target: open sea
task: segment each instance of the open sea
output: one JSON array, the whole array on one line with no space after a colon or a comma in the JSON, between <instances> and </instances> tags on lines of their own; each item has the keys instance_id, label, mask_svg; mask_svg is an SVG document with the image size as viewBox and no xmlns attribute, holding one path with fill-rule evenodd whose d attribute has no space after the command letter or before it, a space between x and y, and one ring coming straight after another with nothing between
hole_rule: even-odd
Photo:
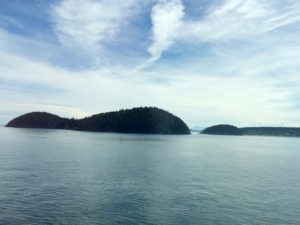
<instances>
[{"instance_id":1,"label":"open sea","mask_svg":"<svg viewBox=\"0 0 300 225\"><path fill-rule=\"evenodd\" d=\"M0 225L49 224L87 225L100 224L202 224L222 224L226 225L243 224L300 224L300 138L263 137L249 136L212 136L195 134L191 135L175 136L80 132L63 130L21 129L0 127Z\"/></svg>"}]
</instances>

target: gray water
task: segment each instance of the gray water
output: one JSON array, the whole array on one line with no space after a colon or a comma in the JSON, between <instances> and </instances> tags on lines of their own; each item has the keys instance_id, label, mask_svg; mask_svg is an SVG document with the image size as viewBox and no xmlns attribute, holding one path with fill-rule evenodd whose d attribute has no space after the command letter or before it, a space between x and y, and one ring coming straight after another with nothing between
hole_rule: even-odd
<instances>
[{"instance_id":1,"label":"gray water","mask_svg":"<svg viewBox=\"0 0 300 225\"><path fill-rule=\"evenodd\" d=\"M0 224L84 224L254 224L300 224L300 139L296 138L212 136L200 135L174 136L99 133L53 130L0 128Z\"/></svg>"}]
</instances>

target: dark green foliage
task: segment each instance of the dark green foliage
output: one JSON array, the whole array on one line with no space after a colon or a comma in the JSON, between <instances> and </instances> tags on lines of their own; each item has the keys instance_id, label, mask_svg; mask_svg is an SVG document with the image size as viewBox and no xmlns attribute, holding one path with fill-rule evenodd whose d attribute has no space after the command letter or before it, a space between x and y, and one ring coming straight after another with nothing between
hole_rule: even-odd
<instances>
[{"instance_id":1,"label":"dark green foliage","mask_svg":"<svg viewBox=\"0 0 300 225\"><path fill-rule=\"evenodd\" d=\"M243 135L251 135L270 136L277 136L296 137L300 137L300 128L279 127L278 127L248 127L244 128L240 128L241 132L242 130Z\"/></svg>"},{"instance_id":2,"label":"dark green foliage","mask_svg":"<svg viewBox=\"0 0 300 225\"><path fill-rule=\"evenodd\" d=\"M61 129L68 129L86 131L118 132L123 133L168 134L189 134L190 132L188 127L181 119L166 111L153 107L142 107L126 110L122 110L115 112L102 113L81 119L65 119L52 114L39 112L30 113L16 118L9 122L6 126L9 127L38 128Z\"/></svg>"},{"instance_id":3,"label":"dark green foliage","mask_svg":"<svg viewBox=\"0 0 300 225\"><path fill-rule=\"evenodd\" d=\"M40 128L59 129L64 128L67 121L67 119L59 117L59 116L52 114L44 112L33 112L18 117L10 121L6 126L7 127L12 127L33 128Z\"/></svg>"},{"instance_id":4,"label":"dark green foliage","mask_svg":"<svg viewBox=\"0 0 300 225\"><path fill-rule=\"evenodd\" d=\"M231 125L227 125L221 124L222 125L217 125L210 127L209 127L205 129L200 133L204 134L219 135L242 135L242 133L239 128L236 127Z\"/></svg>"},{"instance_id":5,"label":"dark green foliage","mask_svg":"<svg viewBox=\"0 0 300 225\"><path fill-rule=\"evenodd\" d=\"M252 127L238 128L234 126L228 125L218 125L207 128L200 133L205 134L226 135L246 135L267 136L276 136L295 137L300 137L300 128L280 127Z\"/></svg>"}]
</instances>

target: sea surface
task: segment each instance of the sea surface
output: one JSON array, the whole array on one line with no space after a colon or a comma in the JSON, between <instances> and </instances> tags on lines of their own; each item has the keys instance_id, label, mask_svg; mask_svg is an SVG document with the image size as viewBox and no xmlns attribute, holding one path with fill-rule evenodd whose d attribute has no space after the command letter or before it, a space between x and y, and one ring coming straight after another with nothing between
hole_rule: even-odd
<instances>
[{"instance_id":1,"label":"sea surface","mask_svg":"<svg viewBox=\"0 0 300 225\"><path fill-rule=\"evenodd\" d=\"M300 224L300 138L261 137L249 136L238 137L232 136L212 136L195 134L191 135L175 136L99 133L58 130L26 129L5 128L1 127L0 132L0 225L33 224L68 224L72 225L113 224L215 224L231 225L236 224Z\"/></svg>"}]
</instances>

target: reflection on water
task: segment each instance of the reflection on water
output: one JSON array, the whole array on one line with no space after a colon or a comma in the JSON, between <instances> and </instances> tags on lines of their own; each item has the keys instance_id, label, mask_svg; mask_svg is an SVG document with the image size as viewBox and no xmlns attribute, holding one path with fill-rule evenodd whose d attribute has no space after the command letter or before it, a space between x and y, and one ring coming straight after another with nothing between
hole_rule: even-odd
<instances>
[{"instance_id":1,"label":"reflection on water","mask_svg":"<svg viewBox=\"0 0 300 225\"><path fill-rule=\"evenodd\" d=\"M117 134L51 130L0 128L0 224L300 224L300 153L299 149L300 139L294 138L243 137L194 135L177 136Z\"/></svg>"}]
</instances>

